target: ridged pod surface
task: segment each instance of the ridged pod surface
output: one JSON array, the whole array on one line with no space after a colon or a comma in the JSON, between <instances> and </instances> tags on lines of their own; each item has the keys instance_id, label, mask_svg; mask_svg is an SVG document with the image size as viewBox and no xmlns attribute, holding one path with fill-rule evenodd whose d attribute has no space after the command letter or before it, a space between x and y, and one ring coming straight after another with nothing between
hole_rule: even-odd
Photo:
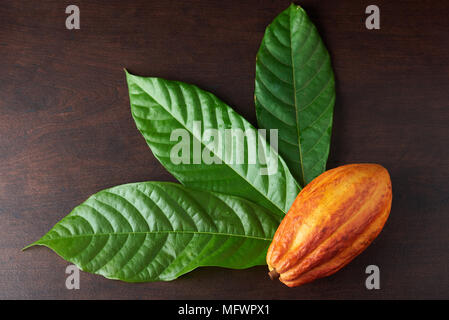
<instances>
[{"instance_id":1,"label":"ridged pod surface","mask_svg":"<svg viewBox=\"0 0 449 320\"><path fill-rule=\"evenodd\" d=\"M341 166L325 172L308 184L298 195L276 232L267 254L267 263L270 270L269 276L273 278L279 277L280 281L290 287L294 287L333 274L346 265L359 254L375 239L382 229L388 217L391 208L392 194L391 180L388 171L382 166L375 164L353 164Z\"/></svg>"}]
</instances>

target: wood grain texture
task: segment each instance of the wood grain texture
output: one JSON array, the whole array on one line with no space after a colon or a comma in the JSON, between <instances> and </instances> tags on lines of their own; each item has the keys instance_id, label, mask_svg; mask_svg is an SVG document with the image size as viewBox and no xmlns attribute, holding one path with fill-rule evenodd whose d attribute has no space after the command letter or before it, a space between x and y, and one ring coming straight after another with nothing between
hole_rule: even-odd
<instances>
[{"instance_id":1,"label":"wood grain texture","mask_svg":"<svg viewBox=\"0 0 449 320\"><path fill-rule=\"evenodd\" d=\"M76 1L81 11L81 30L65 30L65 3L60 1L4 1L0 3L0 230L0 298L119 299L192 299L196 298L273 299L338 299L449 298L449 148L449 36L449 2L376 0L381 12L381 30L369 31L364 26L366 1L319 1L305 0L300 2L316 25L330 51L336 76L337 99L329 167L356 162L381 163L391 174L394 195L391 214L382 233L365 252L333 276L293 289L268 279L265 266L241 271L204 267L169 283L126 284L82 272L80 290L66 290L65 285L67 263L48 249L37 247L21 253L22 247L39 238L75 206L100 189L124 183L151 180L174 181L152 155L132 121L123 67L138 75L161 77L193 83L214 93L255 125L254 94L255 57L265 28L275 16L289 5L289 1L113 1L104 2ZM379 265L381 272L381 289L368 291L365 287L365 267L371 264Z\"/></svg>"}]
</instances>

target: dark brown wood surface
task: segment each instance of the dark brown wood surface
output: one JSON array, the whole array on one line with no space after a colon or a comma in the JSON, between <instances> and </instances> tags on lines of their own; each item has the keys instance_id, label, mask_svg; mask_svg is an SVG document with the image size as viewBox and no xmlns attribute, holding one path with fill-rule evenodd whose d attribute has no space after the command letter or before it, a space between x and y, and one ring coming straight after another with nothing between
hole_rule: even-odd
<instances>
[{"instance_id":1,"label":"dark brown wood surface","mask_svg":"<svg viewBox=\"0 0 449 320\"><path fill-rule=\"evenodd\" d=\"M81 10L81 30L65 29L65 1L22 1L2 0L0 7L0 298L117 299L228 299L340 299L449 298L449 1L358 1L306 1L296 2L304 7L318 27L331 53L337 81L337 98L331 152L328 167L357 162L373 162L382 164L390 171L393 185L393 204L390 217L383 231L370 247L346 267L333 276L293 289L268 279L266 266L237 271L219 268L200 268L172 282L129 284L82 272L80 290L67 290L65 286L67 263L49 249L39 247L20 252L21 248L40 237L75 206L100 189L124 183L151 180L174 181L153 156L132 121L123 67L138 75L157 76L193 83L216 94L256 125L253 98L256 54L266 26L289 5L289 1L73 1ZM370 4L379 5L381 12L381 30L365 29L365 7ZM381 290L365 289L365 267L371 264L379 265L381 275Z\"/></svg>"}]
</instances>

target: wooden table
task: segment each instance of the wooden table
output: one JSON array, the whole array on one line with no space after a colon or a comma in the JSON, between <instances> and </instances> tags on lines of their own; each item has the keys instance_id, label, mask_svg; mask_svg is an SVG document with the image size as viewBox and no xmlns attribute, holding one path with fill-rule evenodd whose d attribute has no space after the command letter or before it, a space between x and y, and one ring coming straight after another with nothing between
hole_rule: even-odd
<instances>
[{"instance_id":1,"label":"wooden table","mask_svg":"<svg viewBox=\"0 0 449 320\"><path fill-rule=\"evenodd\" d=\"M75 206L99 190L123 183L151 180L174 181L153 156L131 119L124 67L138 75L157 76L193 83L216 94L256 125L253 101L255 58L265 28L275 16L289 5L289 1L96 1L79 0L72 3L79 6L81 14L81 30L67 30L65 26L67 2L58 1L7 1L0 5L0 298L117 299L227 299L334 299L449 298L449 15L449 3L444 1L397 1L375 0L381 11L381 30L367 30L365 26L365 8L371 1L302 1L297 3L304 7L318 27L331 53L337 81L337 97L331 152L328 167L357 162L373 162L383 164L391 172L394 197L391 215L383 231L371 246L351 263L335 275L292 290L277 282L268 280L266 266L237 271L219 268L201 268L171 282L131 284L106 279L100 276L81 273L80 290L67 290L65 286L67 263L50 250L40 246L21 253L22 247L39 238ZM381 275L381 290L365 289L365 267L371 264L379 265Z\"/></svg>"}]
</instances>

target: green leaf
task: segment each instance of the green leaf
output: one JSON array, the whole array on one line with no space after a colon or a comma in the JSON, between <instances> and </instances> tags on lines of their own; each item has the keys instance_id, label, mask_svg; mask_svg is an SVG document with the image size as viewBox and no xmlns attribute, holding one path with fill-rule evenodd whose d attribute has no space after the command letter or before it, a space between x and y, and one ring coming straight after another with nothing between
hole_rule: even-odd
<instances>
[{"instance_id":1,"label":"green leaf","mask_svg":"<svg viewBox=\"0 0 449 320\"><path fill-rule=\"evenodd\" d=\"M284 162L275 151L269 146L262 135L256 137L254 143L237 139L232 145L232 152L219 152L209 145L208 139L203 139L207 130L216 130L222 133L228 129L257 132L255 128L242 117L214 95L195 86L180 82L154 78L140 77L127 73L127 78L132 114L137 126L155 156L169 172L173 174L182 184L197 189L219 192L239 196L259 204L282 216L286 213L299 192L300 188ZM217 161L207 165L203 160L194 157L193 151L188 154L184 163L175 163L170 156L180 139L171 139L171 134L179 129L188 133L191 144L187 150L194 149L194 143L200 145L201 155L205 152L211 153ZM255 153L251 151L250 145L255 147L271 160L268 166L271 170L269 175L260 174L266 167L256 155L255 163L249 163L248 158ZM243 156L245 161L241 164L233 158L229 158L230 154ZM195 131L195 124L200 121L201 128Z\"/></svg>"},{"instance_id":2,"label":"green leaf","mask_svg":"<svg viewBox=\"0 0 449 320\"><path fill-rule=\"evenodd\" d=\"M330 145L333 111L335 100L335 88L334 77L329 54L318 33L316 28L302 8L293 4L289 8L282 12L267 28L257 55L256 69L255 96L256 112L259 127L268 129L279 128L279 152L286 162L291 172L303 187L321 173L325 171Z\"/></svg>"},{"instance_id":3,"label":"green leaf","mask_svg":"<svg viewBox=\"0 0 449 320\"><path fill-rule=\"evenodd\" d=\"M66 260L76 264L81 270L102 275L107 278L135 282L171 280L200 266L216 266L239 269L265 264L266 251L280 221L280 217L249 201L232 196L189 189L177 184L158 182L144 182L123 185L104 190L92 196L59 222L43 237L31 245L43 245L49 247Z\"/></svg>"}]
</instances>

